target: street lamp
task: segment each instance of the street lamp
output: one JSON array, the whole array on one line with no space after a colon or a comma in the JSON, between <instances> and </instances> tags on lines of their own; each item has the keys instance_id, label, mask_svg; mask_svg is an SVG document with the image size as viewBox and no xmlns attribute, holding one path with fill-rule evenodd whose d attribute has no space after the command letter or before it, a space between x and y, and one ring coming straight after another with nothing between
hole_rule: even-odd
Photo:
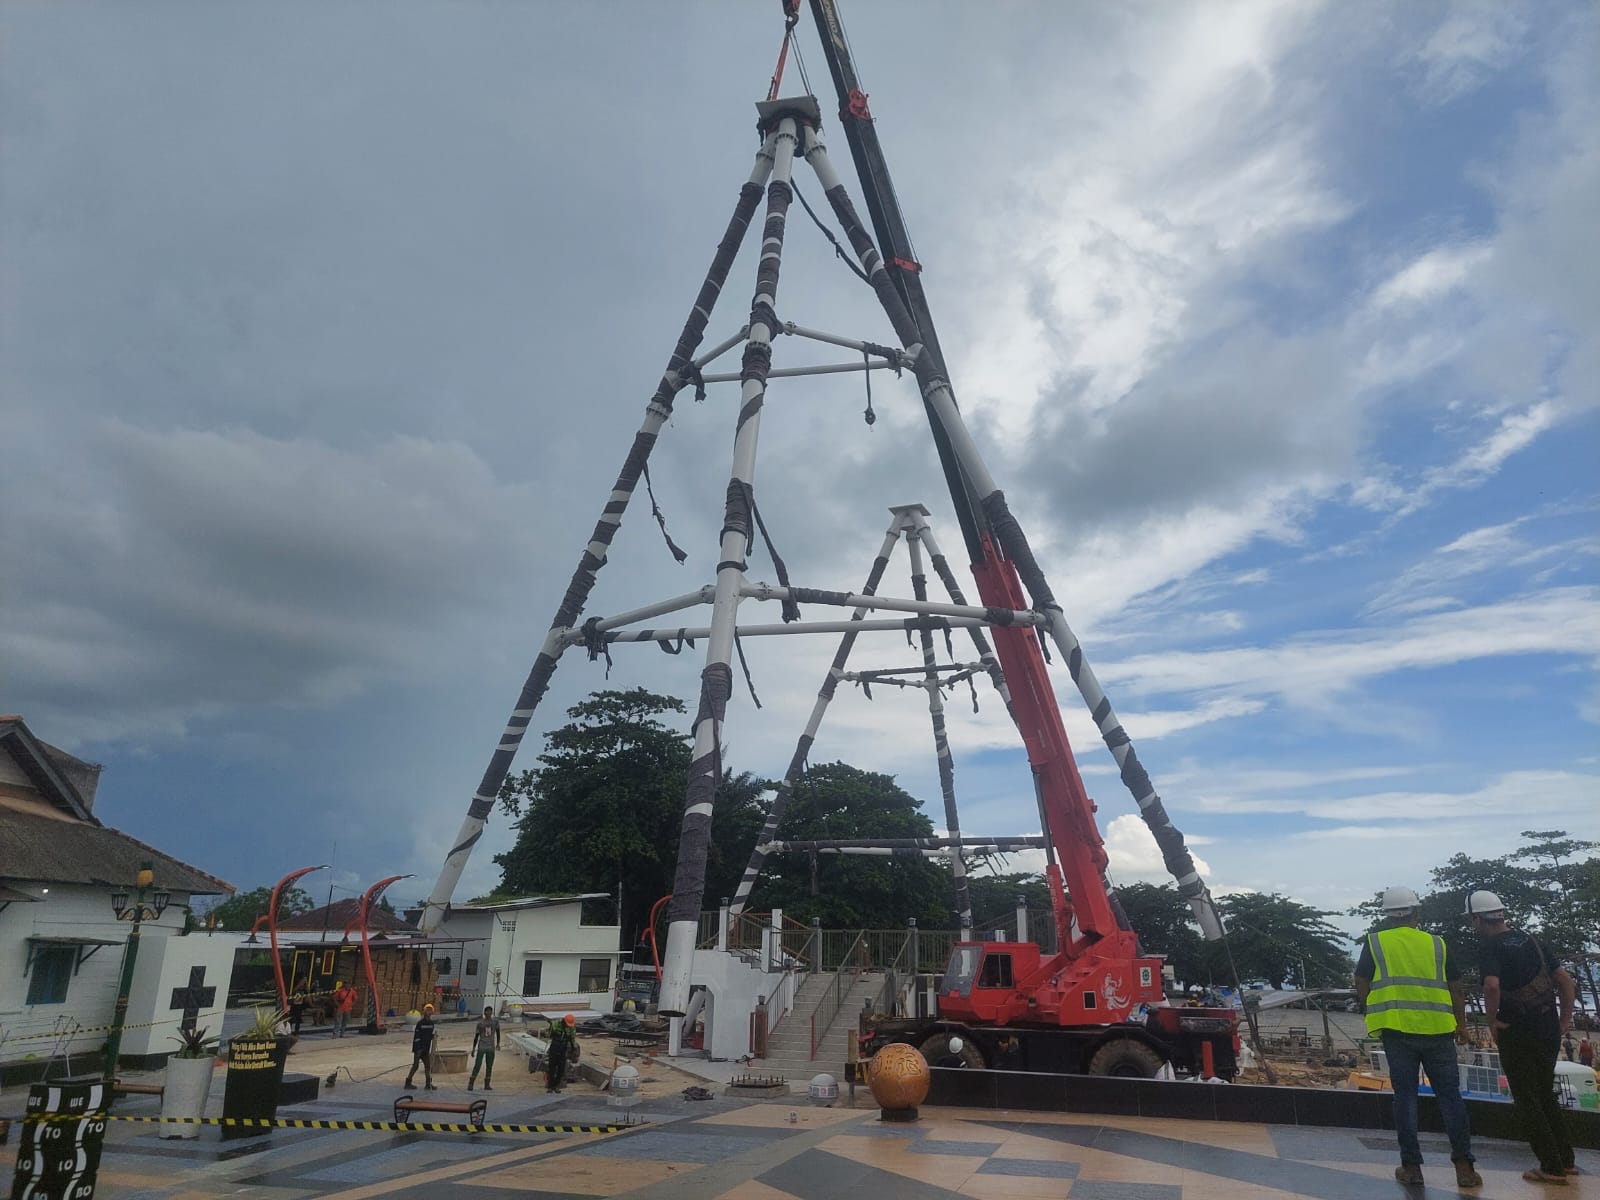
<instances>
[{"instance_id":1,"label":"street lamp","mask_svg":"<svg viewBox=\"0 0 1600 1200\"><path fill-rule=\"evenodd\" d=\"M109 1083L114 1080L140 939L142 922L158 920L170 902L170 892L154 891L146 904L146 894L153 884L152 863L144 862L136 876L137 890L131 902L127 889L119 889L111 894L111 904L116 919L131 921L132 928L126 944L111 1031L107 1045L104 1076Z\"/></svg>"}]
</instances>

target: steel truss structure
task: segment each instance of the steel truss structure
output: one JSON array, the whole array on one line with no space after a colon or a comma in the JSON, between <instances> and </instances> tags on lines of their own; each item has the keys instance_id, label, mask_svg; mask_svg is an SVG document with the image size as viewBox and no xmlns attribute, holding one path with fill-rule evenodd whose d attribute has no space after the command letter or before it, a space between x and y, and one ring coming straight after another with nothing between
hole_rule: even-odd
<instances>
[{"instance_id":1,"label":"steel truss structure","mask_svg":"<svg viewBox=\"0 0 1600 1200\"><path fill-rule=\"evenodd\" d=\"M949 836L938 849L949 854L964 935L972 926L941 687L984 673L1003 698L1022 735L1035 778L1059 928L1074 930L1080 949L1122 931L1102 884L1107 857L1064 732L1040 649L1045 639L1056 646L1202 931L1220 937L1221 925L1203 880L1132 747L960 413L928 320L917 321L859 217L826 151L818 101L806 96L759 102L761 144L715 255L629 450L424 908L422 931L436 930L562 653L579 644L595 655L618 643L706 644L664 958L660 1012L679 1017L685 1010L717 788L736 639L823 633L840 634L839 646L741 883L734 906L743 908L766 855L777 848L780 821L838 682L922 687L928 698ZM770 379L886 368L912 371L944 466L984 604L969 603L932 536L922 505L899 506L862 589L853 592L792 585L778 562L778 585L752 582L746 572L760 522L754 499L761 416ZM714 582L684 594L613 616L579 620L676 395L687 386L738 380L740 395ZM891 348L780 321L775 312L796 164L811 169L901 344ZM766 204L749 320L739 332L700 354L706 326L763 194ZM851 673L844 666L858 634L888 630L916 633L922 646L920 667ZM861 352L862 362L773 369L773 343L786 335ZM877 595L890 552L903 537L910 554L913 596ZM936 663L933 634L967 629L977 656L975 663ZM780 623L740 625L737 616L745 601L777 601L783 610ZM671 627L639 624L707 605L711 614L701 623ZM702 369L742 343L740 371L706 375ZM839 620L803 620L800 604L851 610ZM949 599L930 599L926 571L931 565Z\"/></svg>"}]
</instances>

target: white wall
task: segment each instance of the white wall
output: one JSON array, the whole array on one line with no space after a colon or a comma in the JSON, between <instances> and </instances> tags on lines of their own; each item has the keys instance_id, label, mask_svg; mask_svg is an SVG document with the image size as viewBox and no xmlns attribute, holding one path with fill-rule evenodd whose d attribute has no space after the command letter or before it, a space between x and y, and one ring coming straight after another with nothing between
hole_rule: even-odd
<instances>
[{"instance_id":1,"label":"white wall","mask_svg":"<svg viewBox=\"0 0 1600 1200\"><path fill-rule=\"evenodd\" d=\"M575 1010L590 1007L609 1012L618 967L620 927L616 925L581 925L581 902L490 911L453 908L440 929L441 936L488 940L467 942L459 957L461 987L469 992L482 991L487 997L478 1004L520 1000L526 962L536 959L542 962L539 995L526 997L531 1002L572 1005ZM607 988L604 993L588 994L577 991L582 958L606 958L609 963ZM464 974L466 958L479 958L479 975L469 977Z\"/></svg>"},{"instance_id":2,"label":"white wall","mask_svg":"<svg viewBox=\"0 0 1600 1200\"><path fill-rule=\"evenodd\" d=\"M751 1052L750 1037L750 1019L760 997L766 997L769 1030L792 1011L795 996L804 977L800 972L763 972L739 956L715 950L695 950L691 971L692 985L704 985L714 998L706 1024L704 1049L711 1058L732 1060Z\"/></svg>"},{"instance_id":3,"label":"white wall","mask_svg":"<svg viewBox=\"0 0 1600 1200\"><path fill-rule=\"evenodd\" d=\"M30 1036L49 1033L69 1019L92 1031L75 1035L67 1042L74 1054L89 1053L103 1047L113 1015L124 947L132 925L115 920L110 904L111 888L64 884L44 886L8 881L7 886L42 898L39 903L13 902L0 913L0 1028L6 1036L0 1044L0 1063L49 1058L55 1038ZM97 948L69 981L64 1003L27 1005L30 977L25 975L29 937L100 938L119 943ZM146 953L161 961L165 956L153 944L181 932L188 894L175 892L161 920L141 923L141 961ZM129 1009L127 1024L144 1023L157 1015L149 1008ZM217 969L224 989L228 965ZM132 1030L124 1038L124 1054L126 1050Z\"/></svg>"},{"instance_id":4,"label":"white wall","mask_svg":"<svg viewBox=\"0 0 1600 1200\"><path fill-rule=\"evenodd\" d=\"M173 989L188 986L192 966L205 968L204 986L215 988L213 1005L202 1008L195 1024L214 1038L220 1035L235 952L243 940L238 933L207 934L200 931L183 936L149 938L142 933L129 1004L128 1024L137 1026L149 1024L149 1028L130 1028L125 1032L120 1049L121 1056L169 1055L178 1051L179 1043L170 1039L176 1038L183 1016L182 1009L172 1010Z\"/></svg>"}]
</instances>

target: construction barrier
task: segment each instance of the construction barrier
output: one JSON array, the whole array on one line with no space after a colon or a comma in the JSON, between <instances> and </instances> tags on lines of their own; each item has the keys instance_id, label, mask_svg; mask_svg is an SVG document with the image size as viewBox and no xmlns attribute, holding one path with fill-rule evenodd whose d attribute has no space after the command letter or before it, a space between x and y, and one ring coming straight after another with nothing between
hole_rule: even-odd
<instances>
[{"instance_id":1,"label":"construction barrier","mask_svg":"<svg viewBox=\"0 0 1600 1200\"><path fill-rule=\"evenodd\" d=\"M218 1118L208 1117L190 1118L110 1114L88 1114L104 1120L146 1123L202 1125L235 1127L350 1130L407 1132L530 1133L607 1134L631 1127L619 1124L582 1125L568 1124L455 1124L416 1122L294 1119ZM2 1118L21 1125L81 1119L84 1114L75 1115Z\"/></svg>"}]
</instances>

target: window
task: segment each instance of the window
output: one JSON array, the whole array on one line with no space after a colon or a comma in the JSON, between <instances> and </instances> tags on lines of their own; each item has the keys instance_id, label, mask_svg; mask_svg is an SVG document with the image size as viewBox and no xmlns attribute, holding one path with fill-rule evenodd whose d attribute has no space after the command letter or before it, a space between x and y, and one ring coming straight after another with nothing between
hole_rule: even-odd
<instances>
[{"instance_id":1,"label":"window","mask_svg":"<svg viewBox=\"0 0 1600 1200\"><path fill-rule=\"evenodd\" d=\"M31 1005L64 1003L66 999L69 982L75 968L78 950L76 946L54 945L40 945L34 950L26 1004Z\"/></svg>"},{"instance_id":2,"label":"window","mask_svg":"<svg viewBox=\"0 0 1600 1200\"><path fill-rule=\"evenodd\" d=\"M611 982L610 969L612 961L608 958L585 958L580 960L579 968L578 991L582 993L602 992L610 990Z\"/></svg>"},{"instance_id":3,"label":"window","mask_svg":"<svg viewBox=\"0 0 1600 1200\"><path fill-rule=\"evenodd\" d=\"M540 995L540 991L542 971L542 960L534 959L525 962L523 980L522 995L526 997L535 997Z\"/></svg>"},{"instance_id":4,"label":"window","mask_svg":"<svg viewBox=\"0 0 1600 1200\"><path fill-rule=\"evenodd\" d=\"M981 975L977 986L984 988L1012 988L1012 956L1008 954L997 954L991 953L984 956Z\"/></svg>"},{"instance_id":5,"label":"window","mask_svg":"<svg viewBox=\"0 0 1600 1200\"><path fill-rule=\"evenodd\" d=\"M322 959L321 974L330 976L335 974L336 968L336 951L332 949L328 949L323 952Z\"/></svg>"},{"instance_id":6,"label":"window","mask_svg":"<svg viewBox=\"0 0 1600 1200\"><path fill-rule=\"evenodd\" d=\"M478 960L472 959L467 959L465 965L465 974L468 976L476 976L478 973Z\"/></svg>"},{"instance_id":7,"label":"window","mask_svg":"<svg viewBox=\"0 0 1600 1200\"><path fill-rule=\"evenodd\" d=\"M434 963L436 974L442 977L450 975L453 960L449 957L440 957L434 959Z\"/></svg>"}]
</instances>

